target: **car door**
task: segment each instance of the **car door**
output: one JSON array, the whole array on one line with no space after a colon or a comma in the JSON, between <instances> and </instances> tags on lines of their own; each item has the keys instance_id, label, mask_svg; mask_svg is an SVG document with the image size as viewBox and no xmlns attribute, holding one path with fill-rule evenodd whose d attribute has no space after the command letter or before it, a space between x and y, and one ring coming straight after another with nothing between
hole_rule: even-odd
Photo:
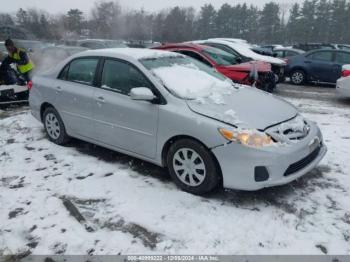
<instances>
[{"instance_id":1,"label":"car door","mask_svg":"<svg viewBox=\"0 0 350 262\"><path fill-rule=\"evenodd\" d=\"M66 126L66 128L77 135L91 138L93 134L93 130L91 124L93 93L95 86L95 79L96 71L99 59L95 58L84 57L75 59L72 61L62 70L54 87L56 92L56 100L55 104Z\"/></svg>"},{"instance_id":2,"label":"car door","mask_svg":"<svg viewBox=\"0 0 350 262\"><path fill-rule=\"evenodd\" d=\"M138 68L126 61L114 59L107 59L103 62L100 78L99 88L95 90L94 95L93 116L95 124L95 139L107 145L111 146L151 158L154 158L156 153L156 147L158 124L159 104L143 101L132 100L129 95L132 88L145 87L153 91L156 89L151 82Z\"/></svg>"},{"instance_id":3,"label":"car door","mask_svg":"<svg viewBox=\"0 0 350 262\"><path fill-rule=\"evenodd\" d=\"M321 51L317 51L310 54L306 56L304 63L309 72L311 80L323 82L334 82L333 77L334 79L334 69L333 56L333 52L328 50L323 50Z\"/></svg>"}]
</instances>

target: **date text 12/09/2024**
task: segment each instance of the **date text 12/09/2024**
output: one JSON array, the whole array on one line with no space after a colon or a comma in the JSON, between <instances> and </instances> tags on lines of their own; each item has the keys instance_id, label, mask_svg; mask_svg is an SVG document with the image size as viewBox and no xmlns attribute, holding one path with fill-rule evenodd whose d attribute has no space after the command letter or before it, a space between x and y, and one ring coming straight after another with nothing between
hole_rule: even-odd
<instances>
[{"instance_id":1,"label":"date text 12/09/2024","mask_svg":"<svg viewBox=\"0 0 350 262\"><path fill-rule=\"evenodd\" d=\"M127 261L219 261L219 257L215 256L199 255L193 256L169 255L161 256L163 255L157 256L158 255L152 256L153 255L147 256L127 256Z\"/></svg>"}]
</instances>

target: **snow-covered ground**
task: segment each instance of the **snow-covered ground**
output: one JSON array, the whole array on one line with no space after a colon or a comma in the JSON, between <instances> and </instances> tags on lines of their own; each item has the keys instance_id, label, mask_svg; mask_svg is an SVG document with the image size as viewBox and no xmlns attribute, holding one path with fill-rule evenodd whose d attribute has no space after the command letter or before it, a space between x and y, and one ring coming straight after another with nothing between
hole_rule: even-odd
<instances>
[{"instance_id":1,"label":"snow-covered ground","mask_svg":"<svg viewBox=\"0 0 350 262\"><path fill-rule=\"evenodd\" d=\"M0 254L45 254L149 254L153 253L212 254L350 254L350 101L338 107L331 101L317 100L315 92L315 99L287 98L291 102L298 106L305 116L317 122L321 128L329 150L327 155L318 167L301 179L288 185L254 192L220 191L205 197L194 196L177 189L164 170L139 160L79 141L72 141L68 147L58 147L46 139L42 125L33 118L27 108L10 112L0 112ZM79 223L69 212L71 203L78 209L85 219Z\"/></svg>"}]
</instances>

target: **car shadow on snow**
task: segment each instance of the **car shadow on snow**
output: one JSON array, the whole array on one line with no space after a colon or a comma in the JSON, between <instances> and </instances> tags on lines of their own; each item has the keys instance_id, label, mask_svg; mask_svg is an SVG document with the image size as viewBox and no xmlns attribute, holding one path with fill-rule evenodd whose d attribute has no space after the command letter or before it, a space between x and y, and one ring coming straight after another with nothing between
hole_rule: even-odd
<instances>
[{"instance_id":1,"label":"car shadow on snow","mask_svg":"<svg viewBox=\"0 0 350 262\"><path fill-rule=\"evenodd\" d=\"M86 142L76 139L72 139L67 146L74 148L80 153L95 157L99 160L109 163L121 165L125 167L125 169L129 168L134 171L144 176L151 176L158 179L163 182L170 182L171 179L166 169L130 156L105 148Z\"/></svg>"},{"instance_id":2,"label":"car shadow on snow","mask_svg":"<svg viewBox=\"0 0 350 262\"><path fill-rule=\"evenodd\" d=\"M350 97L348 98L338 97L337 100L337 102L341 104L342 105L346 106L350 106Z\"/></svg>"},{"instance_id":3,"label":"car shadow on snow","mask_svg":"<svg viewBox=\"0 0 350 262\"><path fill-rule=\"evenodd\" d=\"M233 205L237 207L250 209L258 212L261 206L274 206L279 208L288 213L294 213L298 211L295 205L295 200L299 200L306 199L310 193L320 189L327 189L331 188L345 192L346 190L339 184L337 179L324 176L333 170L329 167L322 164L301 178L287 185L274 187L251 192L250 191L230 190L219 188L213 192L205 195L202 199L204 201L218 201L223 205ZM73 139L68 146L74 148L81 153L89 155L106 162L122 165L136 172L142 176L148 176L155 178L164 183L172 183L171 178L166 169L157 166L130 156L120 153L95 145L75 139Z\"/></svg>"},{"instance_id":4,"label":"car shadow on snow","mask_svg":"<svg viewBox=\"0 0 350 262\"><path fill-rule=\"evenodd\" d=\"M302 217L308 214L313 214L319 206L316 199L310 199L310 194L318 190L325 190L330 189L339 191L345 193L346 189L341 186L336 178L326 176L326 174L334 171L329 167L324 165L320 165L304 176L286 185L266 188L256 191L243 191L222 189L209 195L209 199L215 199L219 201L221 205L232 205L238 208L254 211L259 211L263 208L270 206L280 209L286 213L295 214L299 217ZM300 202L309 203L312 207L312 212L305 207L300 206ZM336 209L337 202L334 202L328 209ZM329 197L328 201L334 201Z\"/></svg>"}]
</instances>

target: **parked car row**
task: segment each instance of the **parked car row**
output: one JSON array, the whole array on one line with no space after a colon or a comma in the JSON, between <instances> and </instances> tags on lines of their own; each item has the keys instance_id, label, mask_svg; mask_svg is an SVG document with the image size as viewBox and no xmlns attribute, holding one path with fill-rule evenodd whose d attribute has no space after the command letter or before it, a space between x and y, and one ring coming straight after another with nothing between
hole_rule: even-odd
<instances>
[{"instance_id":1,"label":"parked car row","mask_svg":"<svg viewBox=\"0 0 350 262\"><path fill-rule=\"evenodd\" d=\"M255 85L260 89L270 92L272 92L276 85L274 76L271 71L271 65L268 63L258 61L254 62L246 62L242 63L242 59L240 57L222 50L210 46L188 43L184 43L182 44L170 44L157 47L154 49L165 50L180 53L186 55L203 63L210 67L215 68L216 70L237 83L249 85Z\"/></svg>"},{"instance_id":2,"label":"parked car row","mask_svg":"<svg viewBox=\"0 0 350 262\"><path fill-rule=\"evenodd\" d=\"M182 53L200 61L217 70L235 82L248 85L253 85L265 91L271 92L275 89L276 84L284 81L288 77L293 84L300 85L309 82L328 83L335 84L341 75L341 67L345 64L350 64L350 51L346 51L347 45L325 44L307 44L296 46L303 49L324 48L306 52L302 50L289 47L284 47L280 45L269 45L259 46L253 45L242 39L230 38L217 38L178 44L163 44L151 42L139 41L130 41L98 39L89 39L65 42L73 46L57 45L38 41L18 40L15 41L18 46L27 50L30 54L35 64L38 71L51 68L57 63L76 53L91 49L120 48L129 46L138 47L153 48L172 51Z\"/></svg>"},{"instance_id":3,"label":"parked car row","mask_svg":"<svg viewBox=\"0 0 350 262\"><path fill-rule=\"evenodd\" d=\"M280 82L284 81L284 69L287 63L281 59L263 55L258 54L251 49L249 45L245 44L238 43L229 39L207 39L209 40L194 41L194 43L211 46L225 51L230 53L240 58L242 62L256 61L260 61L270 63L272 68L273 73L275 74L276 82Z\"/></svg>"}]
</instances>

